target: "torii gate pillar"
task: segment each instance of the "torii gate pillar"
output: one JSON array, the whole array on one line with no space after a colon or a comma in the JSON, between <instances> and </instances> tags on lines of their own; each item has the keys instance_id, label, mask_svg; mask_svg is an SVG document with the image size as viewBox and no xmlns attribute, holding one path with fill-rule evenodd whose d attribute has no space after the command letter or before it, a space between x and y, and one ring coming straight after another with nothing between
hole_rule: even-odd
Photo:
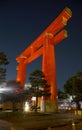
<instances>
[{"instance_id":1,"label":"torii gate pillar","mask_svg":"<svg viewBox=\"0 0 82 130\"><path fill-rule=\"evenodd\" d=\"M47 34L47 36L45 36L44 43L43 52L42 67L42 71L44 72L46 79L48 83L49 85L50 83L51 89L51 100L56 100L57 96L56 89L57 84L56 86L56 64L55 59L54 46L51 44L53 40L53 34L52 36L52 40L49 35L51 34Z\"/></svg>"},{"instance_id":2,"label":"torii gate pillar","mask_svg":"<svg viewBox=\"0 0 82 130\"><path fill-rule=\"evenodd\" d=\"M37 58L41 55L42 55L42 71L44 72L45 76L45 78L50 86L51 89L50 90L51 96L49 101L46 101L46 108L48 108L48 112L49 111L53 112L57 110L57 94L56 87L57 89L56 80L56 63L55 59L54 46L60 42L67 37L67 33L66 30L61 30L63 27L67 25L67 21L71 18L72 14L71 10L69 8L65 8L60 14L48 27L37 39L16 58L19 64L20 62L19 66L17 66L18 73L17 76L17 81L20 81L22 86L24 86L26 74L26 65L28 64ZM43 100L43 104L44 102L44 98L43 98L42 102ZM44 111L44 108L42 108L42 111Z\"/></svg>"}]
</instances>

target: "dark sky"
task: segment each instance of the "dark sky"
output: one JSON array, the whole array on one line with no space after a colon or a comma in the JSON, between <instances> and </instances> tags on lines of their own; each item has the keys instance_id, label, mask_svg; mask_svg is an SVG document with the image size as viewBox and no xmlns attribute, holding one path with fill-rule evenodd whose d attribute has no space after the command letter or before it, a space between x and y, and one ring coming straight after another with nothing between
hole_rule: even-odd
<instances>
[{"instance_id":1,"label":"dark sky","mask_svg":"<svg viewBox=\"0 0 82 130\"><path fill-rule=\"evenodd\" d=\"M67 25L65 28L68 32L68 38L61 42L55 47L56 59L56 64L57 84L58 88L63 89L63 86L68 78L74 75L79 71L82 71L82 1L80 0L31 0L0 0L0 51L3 51L7 56L10 62L10 63L7 67L7 81L12 79L16 79L17 72L16 69L17 64L16 59L17 56L30 45L30 43L34 41L47 27L60 13L66 6L70 8L72 11L73 15L71 19L69 20ZM27 71L26 82L28 78L28 76L34 69L41 69L41 62L42 64L41 57L30 63L27 67Z\"/></svg>"}]
</instances>

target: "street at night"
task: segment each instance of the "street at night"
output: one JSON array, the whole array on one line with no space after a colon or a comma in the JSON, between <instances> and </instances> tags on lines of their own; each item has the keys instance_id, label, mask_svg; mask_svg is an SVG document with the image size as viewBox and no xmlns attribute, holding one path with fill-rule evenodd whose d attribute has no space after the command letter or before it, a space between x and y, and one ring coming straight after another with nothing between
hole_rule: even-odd
<instances>
[{"instance_id":1,"label":"street at night","mask_svg":"<svg viewBox=\"0 0 82 130\"><path fill-rule=\"evenodd\" d=\"M0 3L0 130L82 130L82 60L81 55L82 57L82 20L81 16L82 8L82 1L80 0L77 1L73 0L27 0L1 0Z\"/></svg>"},{"instance_id":2,"label":"street at night","mask_svg":"<svg viewBox=\"0 0 82 130\"><path fill-rule=\"evenodd\" d=\"M6 117L6 120L9 122L11 122L12 126L10 124L10 128L13 128L10 130L60 130L61 127L61 130L79 130L77 129L81 130L82 124L82 115L76 115L73 113L57 113L59 114L51 113L38 113L32 112L34 113L30 112L32 113L20 113L20 115L19 115L16 113L15 112L14 116L10 116ZM4 129L0 129L1 130L2 130ZM17 114L17 116L15 115ZM1 127L1 123L0 125Z\"/></svg>"}]
</instances>

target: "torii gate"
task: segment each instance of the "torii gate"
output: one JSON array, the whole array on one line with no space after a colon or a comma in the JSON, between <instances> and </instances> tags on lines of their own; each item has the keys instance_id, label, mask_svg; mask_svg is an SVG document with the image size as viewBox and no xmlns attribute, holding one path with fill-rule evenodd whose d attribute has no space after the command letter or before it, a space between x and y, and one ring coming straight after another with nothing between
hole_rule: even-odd
<instances>
[{"instance_id":1,"label":"torii gate","mask_svg":"<svg viewBox=\"0 0 82 130\"><path fill-rule=\"evenodd\" d=\"M45 76L46 79L49 84L50 84L51 88L51 100L55 100L57 99L56 84L56 64L54 50L54 46L60 42L64 39L67 38L67 31L65 30L60 30L62 29L67 25L67 21L71 18L72 14L71 10L70 9L66 7L60 14L50 25L50 26L47 27L47 29L45 29L43 33L32 43L31 44L31 45L24 50L16 59L19 64L17 67L18 72L17 77L17 79L16 80L21 82L21 85L24 86L26 75L26 66L31 62L37 58L41 55L42 55L42 71L44 72Z\"/></svg>"}]
</instances>

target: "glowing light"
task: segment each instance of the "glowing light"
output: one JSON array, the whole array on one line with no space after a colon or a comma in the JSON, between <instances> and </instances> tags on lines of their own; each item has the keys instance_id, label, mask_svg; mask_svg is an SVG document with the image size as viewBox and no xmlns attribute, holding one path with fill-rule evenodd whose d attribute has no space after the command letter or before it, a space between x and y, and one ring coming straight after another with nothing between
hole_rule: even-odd
<instances>
[{"instance_id":1,"label":"glowing light","mask_svg":"<svg viewBox=\"0 0 82 130\"><path fill-rule=\"evenodd\" d=\"M25 103L24 111L29 111L29 104L30 103L26 102Z\"/></svg>"},{"instance_id":2,"label":"glowing light","mask_svg":"<svg viewBox=\"0 0 82 130\"><path fill-rule=\"evenodd\" d=\"M0 88L0 92L7 91L11 91L13 89L11 88Z\"/></svg>"},{"instance_id":3,"label":"glowing light","mask_svg":"<svg viewBox=\"0 0 82 130\"><path fill-rule=\"evenodd\" d=\"M32 101L36 101L36 97L32 97Z\"/></svg>"}]
</instances>

